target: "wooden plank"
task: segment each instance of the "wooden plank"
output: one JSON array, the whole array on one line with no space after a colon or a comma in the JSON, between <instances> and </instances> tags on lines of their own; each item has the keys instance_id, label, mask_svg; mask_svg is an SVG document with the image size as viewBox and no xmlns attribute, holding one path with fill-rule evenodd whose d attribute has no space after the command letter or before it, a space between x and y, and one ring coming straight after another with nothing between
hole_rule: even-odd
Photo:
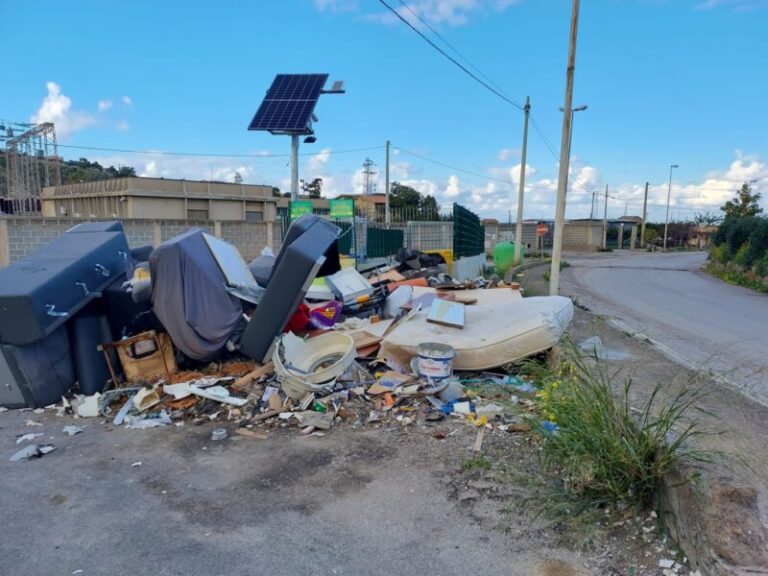
<instances>
[{"instance_id":1,"label":"wooden plank","mask_svg":"<svg viewBox=\"0 0 768 576\"><path fill-rule=\"evenodd\" d=\"M264 440L268 439L268 435L263 433L257 432L244 428L240 428L235 431L236 434L255 439Z\"/></svg>"},{"instance_id":2,"label":"wooden plank","mask_svg":"<svg viewBox=\"0 0 768 576\"><path fill-rule=\"evenodd\" d=\"M473 447L473 451L477 452L481 451L485 431L485 427L481 427L478 431Z\"/></svg>"},{"instance_id":3,"label":"wooden plank","mask_svg":"<svg viewBox=\"0 0 768 576\"><path fill-rule=\"evenodd\" d=\"M264 365L260 366L237 380L232 384L230 388L236 391L239 391L253 381L265 376L272 374L274 371L274 365L271 360Z\"/></svg>"}]
</instances>

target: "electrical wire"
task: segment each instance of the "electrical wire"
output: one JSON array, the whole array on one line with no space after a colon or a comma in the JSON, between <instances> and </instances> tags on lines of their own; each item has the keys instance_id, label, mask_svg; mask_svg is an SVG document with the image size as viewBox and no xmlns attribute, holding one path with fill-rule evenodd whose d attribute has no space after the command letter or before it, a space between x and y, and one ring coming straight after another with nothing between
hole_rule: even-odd
<instances>
[{"instance_id":1,"label":"electrical wire","mask_svg":"<svg viewBox=\"0 0 768 576\"><path fill-rule=\"evenodd\" d=\"M274 153L262 154L233 154L166 151L140 150L85 146L57 144L59 148L75 149L97 151L136 154L197 157L230 158L279 158L290 157L291 153L279 154ZM323 153L332 155L384 149L384 146L369 147L352 149L329 151ZM306 152L298 154L301 156L314 156L320 152Z\"/></svg>"},{"instance_id":2,"label":"electrical wire","mask_svg":"<svg viewBox=\"0 0 768 576\"><path fill-rule=\"evenodd\" d=\"M484 73L476 66L423 18L408 4L403 0L399 0L400 4L408 10L412 14L428 29L459 57L466 62L469 67L470 67L500 92L512 100L514 99L500 86L492 79Z\"/></svg>"},{"instance_id":3,"label":"electrical wire","mask_svg":"<svg viewBox=\"0 0 768 576\"><path fill-rule=\"evenodd\" d=\"M521 104L506 96L486 82L480 78L436 44L384 0L378 0L383 5L399 19L415 32L430 45L463 71L487 89L503 100L521 110L525 110Z\"/></svg>"}]
</instances>

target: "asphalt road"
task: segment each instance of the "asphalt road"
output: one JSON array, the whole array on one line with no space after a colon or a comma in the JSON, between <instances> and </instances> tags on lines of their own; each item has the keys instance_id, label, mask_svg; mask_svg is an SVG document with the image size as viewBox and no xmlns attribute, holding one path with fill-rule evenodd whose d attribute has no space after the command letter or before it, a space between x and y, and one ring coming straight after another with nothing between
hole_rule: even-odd
<instances>
[{"instance_id":1,"label":"asphalt road","mask_svg":"<svg viewBox=\"0 0 768 576\"><path fill-rule=\"evenodd\" d=\"M700 370L714 372L737 389L768 405L768 296L715 279L700 270L706 260L705 252L657 253L623 251L618 253L585 255L570 255L566 258L572 266L563 271L561 293L572 296L595 312L613 317L629 329L646 335L666 348L669 354Z\"/></svg>"}]
</instances>

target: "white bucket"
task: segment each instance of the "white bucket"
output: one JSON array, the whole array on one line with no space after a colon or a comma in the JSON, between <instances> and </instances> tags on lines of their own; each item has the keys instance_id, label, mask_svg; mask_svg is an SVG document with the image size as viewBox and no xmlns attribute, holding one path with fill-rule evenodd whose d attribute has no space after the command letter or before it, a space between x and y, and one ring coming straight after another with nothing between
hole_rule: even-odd
<instances>
[{"instance_id":1,"label":"white bucket","mask_svg":"<svg viewBox=\"0 0 768 576\"><path fill-rule=\"evenodd\" d=\"M455 354L454 349L448 345L437 343L422 343L417 348L417 353L415 365L418 375L423 378L427 378L433 381L439 381L452 376L452 365Z\"/></svg>"}]
</instances>

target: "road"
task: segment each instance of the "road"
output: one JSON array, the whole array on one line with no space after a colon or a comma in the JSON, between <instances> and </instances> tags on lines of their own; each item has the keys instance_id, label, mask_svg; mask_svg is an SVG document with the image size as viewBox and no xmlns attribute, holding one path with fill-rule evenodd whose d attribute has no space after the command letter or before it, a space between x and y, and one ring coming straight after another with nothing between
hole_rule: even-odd
<instances>
[{"instance_id":1,"label":"road","mask_svg":"<svg viewBox=\"0 0 768 576\"><path fill-rule=\"evenodd\" d=\"M569 255L567 259L571 266L563 271L561 293L572 296L580 303L594 311L611 317L630 330L644 334L660 344L670 355L699 370L713 372L741 391L764 404L768 404L768 384L765 377L768 369L768 296L722 282L700 271L706 260L706 252L656 253L623 251L609 254Z\"/></svg>"}]
</instances>

